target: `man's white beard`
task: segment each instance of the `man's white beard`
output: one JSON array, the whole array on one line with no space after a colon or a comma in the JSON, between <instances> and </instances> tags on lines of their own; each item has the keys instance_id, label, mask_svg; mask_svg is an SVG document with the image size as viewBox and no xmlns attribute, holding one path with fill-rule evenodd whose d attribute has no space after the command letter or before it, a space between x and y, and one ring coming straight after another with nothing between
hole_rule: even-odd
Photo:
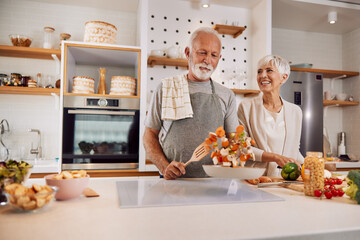
<instances>
[{"instance_id":1,"label":"man's white beard","mask_svg":"<svg viewBox=\"0 0 360 240\"><path fill-rule=\"evenodd\" d=\"M195 64L192 63L192 61L190 61L190 66L193 73L198 79L205 80L209 79L214 71L214 69L209 63L208 65L203 63ZM202 71L200 68L201 67L206 68L210 71Z\"/></svg>"}]
</instances>

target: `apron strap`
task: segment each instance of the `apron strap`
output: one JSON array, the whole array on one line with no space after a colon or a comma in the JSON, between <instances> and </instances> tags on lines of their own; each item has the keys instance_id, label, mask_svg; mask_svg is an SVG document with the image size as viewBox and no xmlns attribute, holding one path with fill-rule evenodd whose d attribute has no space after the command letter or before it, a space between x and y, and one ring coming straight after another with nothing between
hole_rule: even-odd
<instances>
[{"instance_id":1,"label":"apron strap","mask_svg":"<svg viewBox=\"0 0 360 240\"><path fill-rule=\"evenodd\" d=\"M215 88L212 80L210 77L210 83L212 91L212 94L215 94Z\"/></svg>"}]
</instances>

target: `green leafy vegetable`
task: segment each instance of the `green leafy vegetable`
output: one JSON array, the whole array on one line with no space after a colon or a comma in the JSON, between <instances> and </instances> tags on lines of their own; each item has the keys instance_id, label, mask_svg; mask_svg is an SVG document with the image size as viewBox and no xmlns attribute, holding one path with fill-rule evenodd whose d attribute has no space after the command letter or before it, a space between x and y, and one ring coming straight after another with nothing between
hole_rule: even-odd
<instances>
[{"instance_id":1,"label":"green leafy vegetable","mask_svg":"<svg viewBox=\"0 0 360 240\"><path fill-rule=\"evenodd\" d=\"M30 173L30 169L32 165L24 161L20 161L10 160L6 162L0 162L0 188L3 189L5 185L12 183L22 183L28 175Z\"/></svg>"},{"instance_id":2,"label":"green leafy vegetable","mask_svg":"<svg viewBox=\"0 0 360 240\"><path fill-rule=\"evenodd\" d=\"M359 192L360 184L360 170L351 170L353 171L349 171L347 178L349 179L348 183L348 187L344 188L345 193L352 199L356 200L359 205L360 203L360 190Z\"/></svg>"}]
</instances>

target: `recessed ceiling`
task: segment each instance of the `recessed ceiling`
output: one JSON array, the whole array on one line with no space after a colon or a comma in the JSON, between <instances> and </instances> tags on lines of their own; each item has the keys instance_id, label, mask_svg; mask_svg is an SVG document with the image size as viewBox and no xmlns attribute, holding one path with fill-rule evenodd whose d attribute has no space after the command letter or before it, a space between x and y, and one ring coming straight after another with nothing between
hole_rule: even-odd
<instances>
[{"instance_id":1,"label":"recessed ceiling","mask_svg":"<svg viewBox=\"0 0 360 240\"><path fill-rule=\"evenodd\" d=\"M325 33L334 34L344 34L360 28L360 5L360 0L351 0L339 2L340 1L321 1L323 2L327 2L333 6L310 3L307 1L272 0L272 26L276 28L280 28L304 31ZM328 24L328 13L331 11L337 11L338 21L334 24ZM344 4L344 2L351 2L355 4ZM338 6L342 4L343 8Z\"/></svg>"}]
</instances>

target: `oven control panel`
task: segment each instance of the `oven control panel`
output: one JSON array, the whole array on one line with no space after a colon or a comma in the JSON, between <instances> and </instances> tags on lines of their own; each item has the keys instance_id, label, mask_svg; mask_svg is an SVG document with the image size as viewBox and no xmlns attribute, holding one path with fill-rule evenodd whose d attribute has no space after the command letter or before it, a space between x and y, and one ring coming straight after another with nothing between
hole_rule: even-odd
<instances>
[{"instance_id":1,"label":"oven control panel","mask_svg":"<svg viewBox=\"0 0 360 240\"><path fill-rule=\"evenodd\" d=\"M108 107L118 107L119 105L119 101L118 99L114 99L96 98L87 98L86 101L86 106L91 106Z\"/></svg>"}]
</instances>

